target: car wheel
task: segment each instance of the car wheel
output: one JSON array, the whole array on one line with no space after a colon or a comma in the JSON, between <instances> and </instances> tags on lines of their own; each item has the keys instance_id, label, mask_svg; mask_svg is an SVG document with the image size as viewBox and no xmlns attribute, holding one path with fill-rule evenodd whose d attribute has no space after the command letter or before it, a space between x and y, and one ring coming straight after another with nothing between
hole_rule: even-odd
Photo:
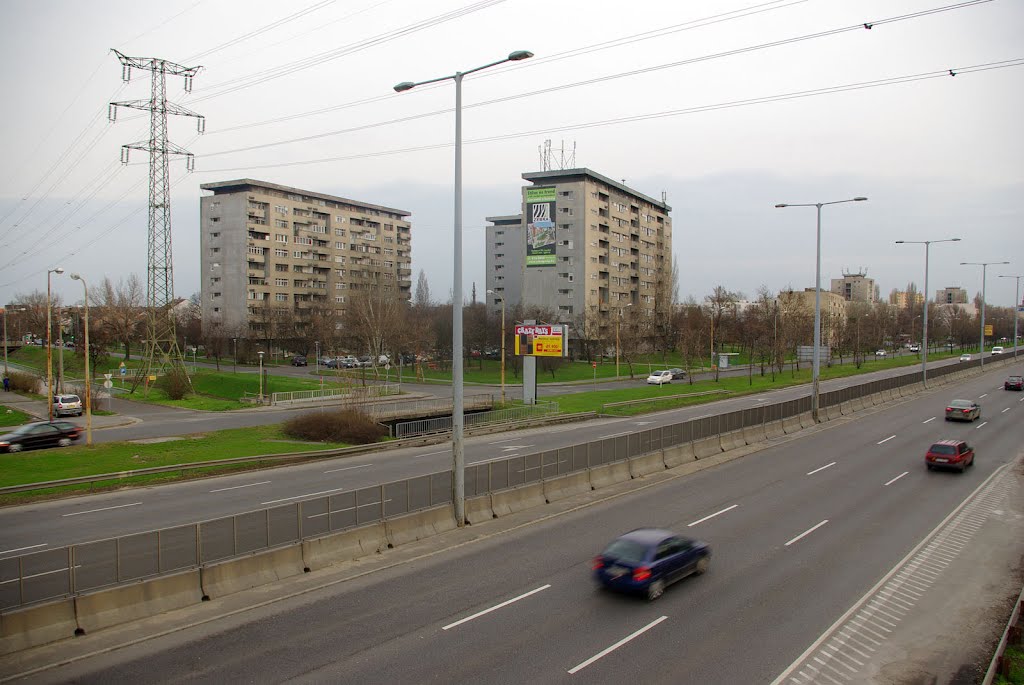
<instances>
[{"instance_id":1,"label":"car wheel","mask_svg":"<svg viewBox=\"0 0 1024 685\"><path fill-rule=\"evenodd\" d=\"M933 465L929 463L927 463L926 466L927 470L929 471L933 470Z\"/></svg>"},{"instance_id":2,"label":"car wheel","mask_svg":"<svg viewBox=\"0 0 1024 685\"><path fill-rule=\"evenodd\" d=\"M64 437L66 438L63 438L59 439L58 443L57 443L59 447L67 447L71 445L72 441L68 438Z\"/></svg>"},{"instance_id":3,"label":"car wheel","mask_svg":"<svg viewBox=\"0 0 1024 685\"><path fill-rule=\"evenodd\" d=\"M8 452L12 453L16 453L22 451L22 445L19 443L13 443L8 446Z\"/></svg>"},{"instance_id":4,"label":"car wheel","mask_svg":"<svg viewBox=\"0 0 1024 685\"><path fill-rule=\"evenodd\" d=\"M647 596L648 600L653 601L659 598L664 592L665 586L664 581L660 579L655 579L648 585Z\"/></svg>"},{"instance_id":5,"label":"car wheel","mask_svg":"<svg viewBox=\"0 0 1024 685\"><path fill-rule=\"evenodd\" d=\"M697 562L695 570L695 575L701 575L705 573L709 565L709 560L707 556L702 556Z\"/></svg>"}]
</instances>

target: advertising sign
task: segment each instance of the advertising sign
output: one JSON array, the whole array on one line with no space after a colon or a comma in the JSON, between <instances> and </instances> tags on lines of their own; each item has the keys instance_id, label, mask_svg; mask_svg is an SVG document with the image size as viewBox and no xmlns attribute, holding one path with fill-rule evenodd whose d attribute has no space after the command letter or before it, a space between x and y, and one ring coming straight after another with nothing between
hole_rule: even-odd
<instances>
[{"instance_id":1,"label":"advertising sign","mask_svg":"<svg viewBox=\"0 0 1024 685\"><path fill-rule=\"evenodd\" d=\"M566 327L562 325L515 325L514 353L519 356L534 356L559 357L566 356Z\"/></svg>"},{"instance_id":2,"label":"advertising sign","mask_svg":"<svg viewBox=\"0 0 1024 685\"><path fill-rule=\"evenodd\" d=\"M527 230L526 267L547 266L552 266L556 265L555 244L555 207L556 189L552 187L526 188L526 208Z\"/></svg>"}]
</instances>

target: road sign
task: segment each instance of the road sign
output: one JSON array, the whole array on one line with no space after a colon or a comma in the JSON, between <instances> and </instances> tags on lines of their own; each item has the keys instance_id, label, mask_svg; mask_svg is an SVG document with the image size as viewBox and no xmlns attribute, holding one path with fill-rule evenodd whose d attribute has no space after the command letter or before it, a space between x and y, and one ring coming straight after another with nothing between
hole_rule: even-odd
<instances>
[{"instance_id":1,"label":"road sign","mask_svg":"<svg viewBox=\"0 0 1024 685\"><path fill-rule=\"evenodd\" d=\"M112 388L113 384L111 380L108 377L108 379L104 381L103 386L104 388L108 389Z\"/></svg>"},{"instance_id":2,"label":"road sign","mask_svg":"<svg viewBox=\"0 0 1024 685\"><path fill-rule=\"evenodd\" d=\"M105 378L105 379L109 380L111 379L113 374L109 373L105 373L103 374Z\"/></svg>"},{"instance_id":3,"label":"road sign","mask_svg":"<svg viewBox=\"0 0 1024 685\"><path fill-rule=\"evenodd\" d=\"M120 374L122 377L126 375L127 372L126 368L122 365L119 370Z\"/></svg>"},{"instance_id":4,"label":"road sign","mask_svg":"<svg viewBox=\"0 0 1024 685\"><path fill-rule=\"evenodd\" d=\"M993 334L993 326L990 324L986 324L984 328L984 335L987 336L992 336Z\"/></svg>"},{"instance_id":5,"label":"road sign","mask_svg":"<svg viewBox=\"0 0 1024 685\"><path fill-rule=\"evenodd\" d=\"M595 370L597 365L596 361L593 361L592 364L592 368L595 368Z\"/></svg>"}]
</instances>

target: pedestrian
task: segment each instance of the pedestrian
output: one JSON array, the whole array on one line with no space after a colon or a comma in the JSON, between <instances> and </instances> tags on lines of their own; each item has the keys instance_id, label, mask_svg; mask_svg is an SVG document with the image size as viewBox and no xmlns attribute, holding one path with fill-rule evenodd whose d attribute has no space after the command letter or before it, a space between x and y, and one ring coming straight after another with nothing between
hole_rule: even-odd
<instances>
[{"instance_id":1,"label":"pedestrian","mask_svg":"<svg viewBox=\"0 0 1024 685\"><path fill-rule=\"evenodd\" d=\"M9 392L10 388L10 380L9 378L6 374L3 379L3 387L5 392Z\"/></svg>"}]
</instances>

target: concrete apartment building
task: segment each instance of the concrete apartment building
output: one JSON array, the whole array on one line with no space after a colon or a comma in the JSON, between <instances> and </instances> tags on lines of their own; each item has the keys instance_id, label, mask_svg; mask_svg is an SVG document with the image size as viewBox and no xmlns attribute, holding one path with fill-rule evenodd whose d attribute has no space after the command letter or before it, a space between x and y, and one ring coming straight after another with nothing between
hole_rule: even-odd
<instances>
[{"instance_id":1,"label":"concrete apartment building","mask_svg":"<svg viewBox=\"0 0 1024 685\"><path fill-rule=\"evenodd\" d=\"M847 301L839 294L821 289L820 294L820 304L823 344L834 346L838 344L837 333L840 324L846 320L846 311ZM780 291L776 299L782 317L790 314L799 314L813 318L815 307L815 288L807 288L802 291Z\"/></svg>"},{"instance_id":2,"label":"concrete apartment building","mask_svg":"<svg viewBox=\"0 0 1024 685\"><path fill-rule=\"evenodd\" d=\"M843 277L839 279L831 279L831 292L840 295L848 302L864 302L873 304L879 301L879 289L874 280L866 276L866 272L862 271L858 273L843 273Z\"/></svg>"},{"instance_id":3,"label":"concrete apartment building","mask_svg":"<svg viewBox=\"0 0 1024 685\"><path fill-rule=\"evenodd\" d=\"M411 295L411 239L410 212L321 193L249 179L202 184L200 188L213 194L200 198L202 325L220 324L230 335L260 335L267 327L268 312L275 310L291 313L300 332L314 310L331 310L340 317L354 293L373 288L408 300Z\"/></svg>"},{"instance_id":4,"label":"concrete apartment building","mask_svg":"<svg viewBox=\"0 0 1024 685\"><path fill-rule=\"evenodd\" d=\"M968 295L966 289L955 287L948 287L936 291L935 302L939 304L968 304Z\"/></svg>"},{"instance_id":5,"label":"concrete apartment building","mask_svg":"<svg viewBox=\"0 0 1024 685\"><path fill-rule=\"evenodd\" d=\"M633 306L633 313L653 314L656 306L670 307L672 263L672 230L669 205L586 168L523 173L522 178L532 184L522 187L522 215L488 217L492 225L486 227L486 285L494 294L487 297L489 310L499 312L503 296L508 309L520 303L545 307L557 312L558 322L572 323L586 316L600 328L608 327L623 308Z\"/></svg>"},{"instance_id":6,"label":"concrete apartment building","mask_svg":"<svg viewBox=\"0 0 1024 685\"><path fill-rule=\"evenodd\" d=\"M890 293L889 299L889 303L901 309L907 308L909 305L910 295L905 291L897 291L895 290ZM924 299L924 293L914 293L913 298L913 306L919 306L923 305Z\"/></svg>"}]
</instances>

